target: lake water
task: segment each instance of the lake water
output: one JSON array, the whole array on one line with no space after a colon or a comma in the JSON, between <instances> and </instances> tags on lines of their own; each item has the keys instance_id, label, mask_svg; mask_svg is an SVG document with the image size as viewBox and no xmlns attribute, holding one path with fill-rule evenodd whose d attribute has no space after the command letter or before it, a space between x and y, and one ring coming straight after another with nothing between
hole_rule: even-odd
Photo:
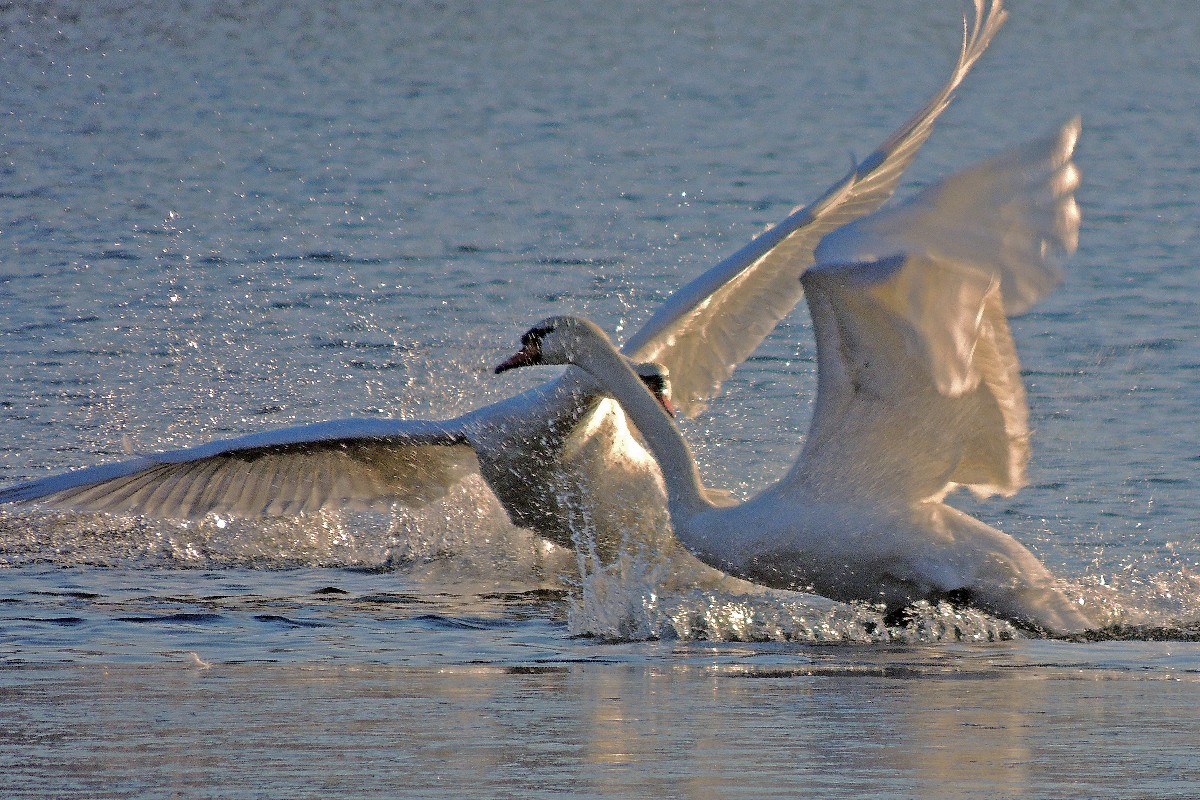
<instances>
[{"instance_id":1,"label":"lake water","mask_svg":"<svg viewBox=\"0 0 1200 800\"><path fill-rule=\"evenodd\" d=\"M1085 641L1027 640L995 620L941 611L894 635L871 632L860 612L801 595L700 589L630 557L605 574L511 526L482 485L469 484L424 512L186 525L0 509L0 795L13 798L640 797L688 798L1195 797L1200 788L1195 732L1200 728L1200 267L1200 133L1200 14L1189 5L1045 1L1016 7L904 183L905 192L1082 113L1083 232L1063 287L1015 323L1036 434L1031 484L1012 500L955 503L1024 541L1104 616L1107 629ZM823 4L737 1L707 7L685 3L296 4L8 4L0 12L0 484L122 457L125 448L164 449L299 422L355 416L445 417L510 395L551 374L490 375L528 325L550 312L580 312L627 336L668 293L838 178L941 85L959 43L959 7L952 1ZM782 472L799 451L816 383L811 328L800 308L737 373L709 412L684 426L710 482L747 494Z\"/></svg>"}]
</instances>

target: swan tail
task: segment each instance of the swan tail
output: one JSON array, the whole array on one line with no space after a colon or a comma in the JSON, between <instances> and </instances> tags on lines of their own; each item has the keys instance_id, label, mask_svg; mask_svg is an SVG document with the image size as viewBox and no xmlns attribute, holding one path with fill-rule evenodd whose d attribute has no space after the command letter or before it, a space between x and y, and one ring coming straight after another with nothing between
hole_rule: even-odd
<instances>
[{"instance_id":1,"label":"swan tail","mask_svg":"<svg viewBox=\"0 0 1200 800\"><path fill-rule=\"evenodd\" d=\"M944 571L936 577L936 591L945 594L966 590L972 605L1025 628L1058 636L1081 633L1096 626L1083 606L1067 597L1053 574L1035 555L1015 539L954 508L939 504L925 504L919 513L927 530L935 531L941 556L930 556L929 562L941 565Z\"/></svg>"}]
</instances>

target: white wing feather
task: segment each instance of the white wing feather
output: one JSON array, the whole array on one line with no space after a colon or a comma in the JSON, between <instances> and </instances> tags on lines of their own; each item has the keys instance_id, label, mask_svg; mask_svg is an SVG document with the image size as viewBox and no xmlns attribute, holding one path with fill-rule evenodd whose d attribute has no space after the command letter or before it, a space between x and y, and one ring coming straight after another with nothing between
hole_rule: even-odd
<instances>
[{"instance_id":1,"label":"white wing feather","mask_svg":"<svg viewBox=\"0 0 1200 800\"><path fill-rule=\"evenodd\" d=\"M979 495L1013 493L1024 484L1029 451L1028 412L1017 358L1006 315L1027 307L1058 281L1057 258L1075 250L1080 217L1073 193L1080 179L1071 157L1081 127L1077 118L1052 135L952 176L904 203L879 211L828 236L816 249L818 263L803 276L818 347L818 394L808 441L790 479L822 491L865 491L910 501L942 496L956 485L966 485Z\"/></svg>"},{"instance_id":2,"label":"white wing feather","mask_svg":"<svg viewBox=\"0 0 1200 800\"><path fill-rule=\"evenodd\" d=\"M475 454L463 434L439 423L365 419L319 423L213 442L197 447L148 455L122 462L86 468L10 486L0 490L0 503L37 502L51 507L185 519L216 513L243 515L312 513L323 508L383 509L396 502L416 507L436 500L470 472L479 470Z\"/></svg>"},{"instance_id":3,"label":"white wing feather","mask_svg":"<svg viewBox=\"0 0 1200 800\"><path fill-rule=\"evenodd\" d=\"M818 264L843 264L881 260L900 253L924 253L943 260L967 265L1000 279L1006 312L1011 315L1022 313L1061 281L1058 259L1075 252L1081 215L1073 194L1080 184L1079 172L1071 158L1082 126L1078 116L1053 133L962 171L879 213L850 223L822 239L814 255Z\"/></svg>"},{"instance_id":4,"label":"white wing feather","mask_svg":"<svg viewBox=\"0 0 1200 800\"><path fill-rule=\"evenodd\" d=\"M902 174L931 133L934 122L951 101L956 90L1008 16L1000 0L995 0L985 12L984 0L975 0L974 24L968 29L964 20L964 43L950 79L930 101L877 149L812 204L800 208L728 258L674 293L621 350L635 361L654 361L667 367L672 377L672 398L680 412L692 417L701 411L738 364L747 358L801 298L803 291L796 279L813 261L813 249L823 236L852 220L877 209L892 195Z\"/></svg>"}]
</instances>

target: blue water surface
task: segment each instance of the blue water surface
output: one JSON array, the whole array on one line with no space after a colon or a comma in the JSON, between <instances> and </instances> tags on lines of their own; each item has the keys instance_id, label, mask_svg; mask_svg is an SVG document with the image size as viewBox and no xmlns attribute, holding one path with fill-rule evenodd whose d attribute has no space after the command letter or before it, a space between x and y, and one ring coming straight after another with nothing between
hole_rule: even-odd
<instances>
[{"instance_id":1,"label":"blue water surface","mask_svg":"<svg viewBox=\"0 0 1200 800\"><path fill-rule=\"evenodd\" d=\"M1200 274L1196 265L1200 16L1189 5L1050 2L1020 3L903 182L902 194L1082 113L1080 245L1060 289L1014 323L1035 428L1031 484L1013 499L953 502L1017 537L1108 615L1108 631L1084 641L1030 640L996 622L938 613L898 636L871 635L853 613L789 592L742 596L671 584L634 562L615 575L581 576L577 558L513 527L482 485L468 485L426 512L184 524L0 510L0 793L7 797L1191 797L1200 778L1193 755L1200 681L1200 486ZM738 2L237 4L10 3L0 17L0 483L298 422L351 416L446 417L495 401L550 374L490 375L528 325L549 313L580 313L627 337L671 291L825 189L943 83L959 44L962 8L940 0L831 4ZM684 426L708 481L746 495L782 473L801 447L815 389L815 359L808 316L799 308L731 379L711 410Z\"/></svg>"}]
</instances>

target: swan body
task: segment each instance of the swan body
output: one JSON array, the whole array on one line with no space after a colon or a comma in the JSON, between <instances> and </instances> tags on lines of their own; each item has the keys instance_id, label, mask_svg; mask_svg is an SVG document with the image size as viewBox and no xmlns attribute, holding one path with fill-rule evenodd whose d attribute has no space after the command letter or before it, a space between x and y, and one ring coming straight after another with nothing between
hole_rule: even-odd
<instances>
[{"instance_id":1,"label":"swan body","mask_svg":"<svg viewBox=\"0 0 1200 800\"><path fill-rule=\"evenodd\" d=\"M615 547L623 533L656 520L631 517L631 508L661 508L663 492L654 461L630 432L619 406L602 396L594 379L582 370L571 369L543 386L453 419L438 421L353 419L287 428L50 476L0 489L0 503L39 503L49 507L172 518L201 518L210 513L245 515L311 513L326 507L386 508L395 503L416 506L437 500L467 475L482 475L513 521L560 545L571 546L578 516L586 517L603 550ZM801 298L803 290L794 277L812 262L814 246L826 233L878 207L890 196L955 91L1007 18L1001 0L975 0L974 24L965 28L960 56L948 81L915 116L812 204L799 209L672 295L623 348L628 359L661 364L671 372L674 402L685 415L698 413L731 373Z\"/></svg>"},{"instance_id":2,"label":"swan body","mask_svg":"<svg viewBox=\"0 0 1200 800\"><path fill-rule=\"evenodd\" d=\"M1024 483L1029 444L1026 403L1006 314L1022 309L1059 280L1055 260L1075 250L1080 216L1073 195L1080 179L1071 158L1080 127L1076 119L1049 136L944 180L902 204L886 208L827 235L816 250L816 262L802 277L817 340L818 394L809 433L799 458L782 480L746 502L718 501L703 485L688 446L676 426L638 382L602 330L584 319L556 316L536 325L523 339L522 355L500 365L498 371L528 363L568 363L584 367L619 401L660 464L675 536L700 560L734 576L776 588L809 590L836 600L882 603L893 613L921 599L955 598L1030 628L1061 634L1088 629L1092 620L1057 588L1053 574L1019 541L942 502L946 494L960 484L980 494L1012 494Z\"/></svg>"}]
</instances>

